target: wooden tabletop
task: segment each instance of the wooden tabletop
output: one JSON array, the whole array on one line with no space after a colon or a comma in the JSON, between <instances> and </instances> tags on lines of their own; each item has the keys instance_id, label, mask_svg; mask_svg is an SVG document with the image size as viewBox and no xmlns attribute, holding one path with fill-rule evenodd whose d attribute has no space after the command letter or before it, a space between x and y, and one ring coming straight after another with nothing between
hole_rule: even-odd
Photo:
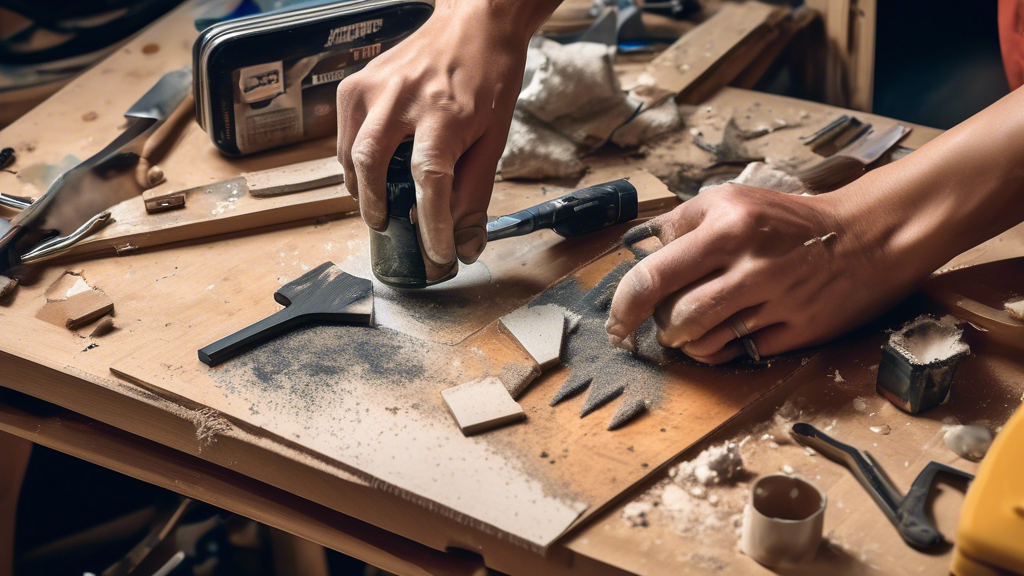
<instances>
[{"instance_id":1,"label":"wooden tabletop","mask_svg":"<svg viewBox=\"0 0 1024 576\"><path fill-rule=\"evenodd\" d=\"M410 494L431 489L411 485L424 474L402 480L394 471L366 472L380 463L348 460L355 452L338 449L336 414L318 409L339 391L320 392L299 412L226 376L200 371L194 349L277 309L269 298L276 286L329 259L357 270L365 258L365 231L356 217L312 224L286 225L126 255L50 264L35 270L0 311L7 336L0 344L0 366L6 374L0 409L1 429L289 531L402 574L470 574L479 561L442 552L453 547L476 551L493 569L514 573L597 573L764 572L760 566L735 551L735 529L725 521L695 529L654 513L647 527L635 527L621 517L622 506L660 484L671 464L714 442L751 437L742 448L748 471L755 476L789 466L826 489L832 503L825 518L831 544L817 561L842 573L933 573L949 562L947 556L923 556L906 547L846 471L785 441L785 425L795 417L820 424L844 440L873 451L899 486L906 487L926 461L940 460L971 472L975 466L952 455L941 443L942 417L1000 425L1020 400L1024 365L981 344L957 378L972 390L919 419L905 416L873 392L882 324L824 348L784 358L769 368L680 368L658 409L619 433L604 432L609 412L578 420L578 403L556 411L546 405L565 371L546 377L521 400L531 422L498 435L528 468L527 478L554 479L542 492L537 510L562 510L563 519L543 527L556 513L541 517L534 533L484 509L467 514L458 502L417 501ZM5 192L38 195L24 168L58 163L63 157L87 158L123 130L123 111L165 72L188 64L194 32L195 3L179 8L0 134L0 144L18 149L17 174L0 172L0 186ZM565 243L542 233L524 244L491 246L483 261L500 288L485 314L470 304L450 329L433 317L406 318L395 303L381 299L382 325L453 355L465 372L492 370L518 358L492 324L499 312L513 310L565 276L587 287L629 256L613 249L618 230L583 242ZM749 152L793 167L815 160L797 139L842 112L823 105L727 88L696 110L686 124L714 142L730 116L749 127L781 118L789 127L748 143ZM223 158L194 123L162 164L170 187L186 188L262 169L334 154L330 139L241 159ZM36 319L47 287L71 269L113 297L119 330L99 340ZM588 182L653 173L663 179L710 161L685 130L638 155L600 155L589 160ZM491 209L496 214L539 202L550 185L498 183ZM1013 232L963 257L970 262L1016 254ZM748 483L722 489L719 516L731 521ZM937 515L945 534L951 534L957 499L944 492ZM917 126L904 144L916 148L939 132ZM870 429L882 421L893 431L883 437ZM892 120L859 113L884 128ZM590 504L579 521L573 502ZM385 375L344 384L386 382ZM664 194L655 179L645 194ZM449 438L450 430L430 430L431 437ZM445 365L427 369L446 379ZM863 400L866 410L851 409L855 397ZM388 395L370 390L367 402ZM570 533L547 545L565 526Z\"/></svg>"}]
</instances>

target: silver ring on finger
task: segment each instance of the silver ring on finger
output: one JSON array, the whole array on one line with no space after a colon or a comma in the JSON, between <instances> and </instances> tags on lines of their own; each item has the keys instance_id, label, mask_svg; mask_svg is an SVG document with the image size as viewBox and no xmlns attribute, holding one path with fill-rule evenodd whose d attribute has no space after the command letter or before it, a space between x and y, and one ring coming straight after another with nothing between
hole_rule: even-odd
<instances>
[{"instance_id":1,"label":"silver ring on finger","mask_svg":"<svg viewBox=\"0 0 1024 576\"><path fill-rule=\"evenodd\" d=\"M747 354L756 361L760 361L760 356L755 344L749 336L750 332L739 313L730 316L727 321L729 325L736 337L742 344Z\"/></svg>"}]
</instances>

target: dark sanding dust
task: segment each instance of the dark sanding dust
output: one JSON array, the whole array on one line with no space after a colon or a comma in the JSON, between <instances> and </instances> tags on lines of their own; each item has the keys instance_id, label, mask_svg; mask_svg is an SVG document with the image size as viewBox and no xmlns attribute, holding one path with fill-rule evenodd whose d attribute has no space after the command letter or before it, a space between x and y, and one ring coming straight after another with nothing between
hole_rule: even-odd
<instances>
[{"instance_id":1,"label":"dark sanding dust","mask_svg":"<svg viewBox=\"0 0 1024 576\"><path fill-rule=\"evenodd\" d=\"M367 327L323 325L297 329L238 357L209 374L224 388L226 394L252 400L266 392L281 393L305 409L318 410L327 399L350 393L344 382L359 382L362 388L385 386L397 389L411 385L427 373L422 341L388 329Z\"/></svg>"},{"instance_id":2,"label":"dark sanding dust","mask_svg":"<svg viewBox=\"0 0 1024 576\"><path fill-rule=\"evenodd\" d=\"M567 337L565 361L570 370L568 378L552 399L551 406L589 389L580 415L584 417L622 395L623 399L609 423L609 429L616 429L654 406L660 399L665 379L661 366L672 360L684 358L680 351L664 348L657 343L654 322L648 319L637 331L637 348L635 354L609 345L605 325L608 308L615 288L623 276L637 261L630 261L616 267L588 292L582 293L577 282L571 278L552 287L536 299L532 305L555 304L581 316L578 329Z\"/></svg>"}]
</instances>

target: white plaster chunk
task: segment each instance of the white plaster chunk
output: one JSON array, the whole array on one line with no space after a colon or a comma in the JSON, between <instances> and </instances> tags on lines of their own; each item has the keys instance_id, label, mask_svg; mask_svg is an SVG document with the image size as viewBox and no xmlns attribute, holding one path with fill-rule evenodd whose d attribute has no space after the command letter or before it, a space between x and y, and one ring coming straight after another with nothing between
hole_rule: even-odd
<instances>
[{"instance_id":1,"label":"white plaster chunk","mask_svg":"<svg viewBox=\"0 0 1024 576\"><path fill-rule=\"evenodd\" d=\"M560 307L553 305L543 305L527 308L521 308L501 318L500 323L520 344L530 355L543 371L559 363L565 326L565 317Z\"/></svg>"},{"instance_id":2,"label":"white plaster chunk","mask_svg":"<svg viewBox=\"0 0 1024 576\"><path fill-rule=\"evenodd\" d=\"M442 390L441 394L450 412L465 435L470 435L518 421L526 417L521 407L512 397L498 378L487 377Z\"/></svg>"},{"instance_id":3,"label":"white plaster chunk","mask_svg":"<svg viewBox=\"0 0 1024 576\"><path fill-rule=\"evenodd\" d=\"M1024 298L1005 302L1004 307L1006 311L1016 318L1024 320Z\"/></svg>"}]
</instances>

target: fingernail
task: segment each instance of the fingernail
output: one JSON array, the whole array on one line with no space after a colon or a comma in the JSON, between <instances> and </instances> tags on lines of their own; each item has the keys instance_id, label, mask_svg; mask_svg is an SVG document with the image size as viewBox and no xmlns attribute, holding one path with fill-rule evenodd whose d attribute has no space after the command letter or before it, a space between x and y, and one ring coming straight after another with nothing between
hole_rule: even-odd
<instances>
[{"instance_id":1,"label":"fingernail","mask_svg":"<svg viewBox=\"0 0 1024 576\"><path fill-rule=\"evenodd\" d=\"M477 260L482 252L486 244L486 229L479 227L472 227L456 231L455 236L456 251L460 260L467 264L471 264Z\"/></svg>"},{"instance_id":2,"label":"fingernail","mask_svg":"<svg viewBox=\"0 0 1024 576\"><path fill-rule=\"evenodd\" d=\"M625 331L623 327L616 321L609 317L605 325L606 332L610 335L614 335L621 339L621 338L625 337Z\"/></svg>"},{"instance_id":3,"label":"fingernail","mask_svg":"<svg viewBox=\"0 0 1024 576\"><path fill-rule=\"evenodd\" d=\"M635 350L635 334L631 333L627 337L623 338L609 333L608 338L609 342L612 346L632 352Z\"/></svg>"}]
</instances>

